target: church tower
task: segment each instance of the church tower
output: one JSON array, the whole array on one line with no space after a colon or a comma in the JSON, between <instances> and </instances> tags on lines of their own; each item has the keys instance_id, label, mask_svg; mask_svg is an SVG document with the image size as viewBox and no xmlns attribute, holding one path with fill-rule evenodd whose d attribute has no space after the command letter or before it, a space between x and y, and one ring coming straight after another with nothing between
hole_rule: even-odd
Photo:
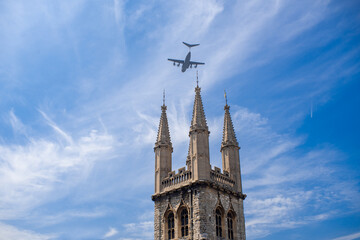
<instances>
[{"instance_id":1,"label":"church tower","mask_svg":"<svg viewBox=\"0 0 360 240\"><path fill-rule=\"evenodd\" d=\"M154 149L155 153L155 192L151 199L155 202L154 221L154 240L176 239L207 240L246 240L243 202L246 196L242 191L239 151L239 147L227 103L224 108L225 112L224 117L223 136L221 148L223 171L218 167L210 168L209 137L210 132L207 125L201 94L201 89L198 85L195 89L195 97L189 135L190 141L186 163L186 167L180 168L178 172L172 171L172 147L166 112L165 102L161 108L162 110L157 138Z\"/></svg>"}]
</instances>

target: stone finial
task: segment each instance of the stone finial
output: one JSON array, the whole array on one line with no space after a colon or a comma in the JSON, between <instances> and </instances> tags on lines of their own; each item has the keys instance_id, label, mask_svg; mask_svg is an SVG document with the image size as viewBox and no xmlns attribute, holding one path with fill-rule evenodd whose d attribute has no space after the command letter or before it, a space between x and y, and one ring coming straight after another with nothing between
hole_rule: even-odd
<instances>
[{"instance_id":1,"label":"stone finial","mask_svg":"<svg viewBox=\"0 0 360 240\"><path fill-rule=\"evenodd\" d=\"M167 108L165 105L165 103L163 103L162 107L161 105L162 112L159 125L158 133L156 141L155 146L166 145L167 145L170 147L172 147L168 123L166 112Z\"/></svg>"},{"instance_id":2,"label":"stone finial","mask_svg":"<svg viewBox=\"0 0 360 240\"><path fill-rule=\"evenodd\" d=\"M231 118L230 111L229 113L230 106L227 105L227 103L224 107L225 112L224 119L223 136L222 141L221 148L228 146L234 146L238 147L238 143L236 137L233 125Z\"/></svg>"},{"instance_id":3,"label":"stone finial","mask_svg":"<svg viewBox=\"0 0 360 240\"><path fill-rule=\"evenodd\" d=\"M192 119L191 123L190 132L194 131L195 130L204 130L208 131L208 128L202 102L201 96L200 94L201 88L197 86L195 89L195 97L193 109Z\"/></svg>"}]
</instances>

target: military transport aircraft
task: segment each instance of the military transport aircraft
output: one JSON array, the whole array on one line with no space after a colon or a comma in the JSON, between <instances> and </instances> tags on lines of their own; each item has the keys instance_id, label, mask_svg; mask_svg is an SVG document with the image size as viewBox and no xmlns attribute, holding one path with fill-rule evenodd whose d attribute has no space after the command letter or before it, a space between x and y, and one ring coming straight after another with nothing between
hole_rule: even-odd
<instances>
[{"instance_id":1,"label":"military transport aircraft","mask_svg":"<svg viewBox=\"0 0 360 240\"><path fill-rule=\"evenodd\" d=\"M199 45L201 44L189 44L184 42L182 43L188 47L189 47L189 52L186 57L185 60L169 59L168 60L173 62L174 67L177 62L177 66L180 66L181 63L182 65L181 71L184 72L190 67L191 69L193 64L196 69L197 67L197 65L203 65L206 63L190 61L191 55L191 47L194 47Z\"/></svg>"}]
</instances>

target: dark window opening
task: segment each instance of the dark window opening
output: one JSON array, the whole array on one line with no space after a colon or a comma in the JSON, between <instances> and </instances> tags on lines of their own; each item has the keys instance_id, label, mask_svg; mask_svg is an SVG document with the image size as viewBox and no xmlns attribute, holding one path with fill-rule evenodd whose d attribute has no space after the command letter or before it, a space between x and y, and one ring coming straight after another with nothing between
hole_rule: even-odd
<instances>
[{"instance_id":1,"label":"dark window opening","mask_svg":"<svg viewBox=\"0 0 360 240\"><path fill-rule=\"evenodd\" d=\"M184 236L188 236L189 229L188 226L188 213L187 209L183 209L181 212L181 236L184 237Z\"/></svg>"},{"instance_id":2,"label":"dark window opening","mask_svg":"<svg viewBox=\"0 0 360 240\"><path fill-rule=\"evenodd\" d=\"M233 215L229 212L227 215L227 221L228 235L228 239L230 240L234 240L234 236L233 225L234 220Z\"/></svg>"},{"instance_id":3,"label":"dark window opening","mask_svg":"<svg viewBox=\"0 0 360 240\"><path fill-rule=\"evenodd\" d=\"M174 223L174 214L172 213L171 212L168 216L168 239L173 239L175 238Z\"/></svg>"},{"instance_id":4,"label":"dark window opening","mask_svg":"<svg viewBox=\"0 0 360 240\"><path fill-rule=\"evenodd\" d=\"M222 237L222 218L221 213L219 209L216 209L216 236L218 237Z\"/></svg>"}]
</instances>

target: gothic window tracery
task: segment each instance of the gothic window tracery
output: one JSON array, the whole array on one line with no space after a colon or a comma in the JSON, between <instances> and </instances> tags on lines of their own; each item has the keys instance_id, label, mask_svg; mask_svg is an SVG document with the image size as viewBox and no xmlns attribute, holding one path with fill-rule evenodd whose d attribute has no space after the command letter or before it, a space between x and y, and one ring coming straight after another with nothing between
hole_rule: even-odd
<instances>
[{"instance_id":1,"label":"gothic window tracery","mask_svg":"<svg viewBox=\"0 0 360 240\"><path fill-rule=\"evenodd\" d=\"M234 217L232 213L230 211L227 215L227 223L228 235L228 239L230 240L234 240Z\"/></svg>"},{"instance_id":2,"label":"gothic window tracery","mask_svg":"<svg viewBox=\"0 0 360 240\"><path fill-rule=\"evenodd\" d=\"M222 215L220 209L216 209L216 236L218 237L222 237Z\"/></svg>"},{"instance_id":3,"label":"gothic window tracery","mask_svg":"<svg viewBox=\"0 0 360 240\"><path fill-rule=\"evenodd\" d=\"M188 213L187 209L183 209L181 212L181 237L189 236L188 235L189 229L188 224L189 220L188 222Z\"/></svg>"},{"instance_id":4,"label":"gothic window tracery","mask_svg":"<svg viewBox=\"0 0 360 240\"><path fill-rule=\"evenodd\" d=\"M174 239L175 237L175 228L174 219L174 215L172 212L168 214L167 221L167 239Z\"/></svg>"}]
</instances>

